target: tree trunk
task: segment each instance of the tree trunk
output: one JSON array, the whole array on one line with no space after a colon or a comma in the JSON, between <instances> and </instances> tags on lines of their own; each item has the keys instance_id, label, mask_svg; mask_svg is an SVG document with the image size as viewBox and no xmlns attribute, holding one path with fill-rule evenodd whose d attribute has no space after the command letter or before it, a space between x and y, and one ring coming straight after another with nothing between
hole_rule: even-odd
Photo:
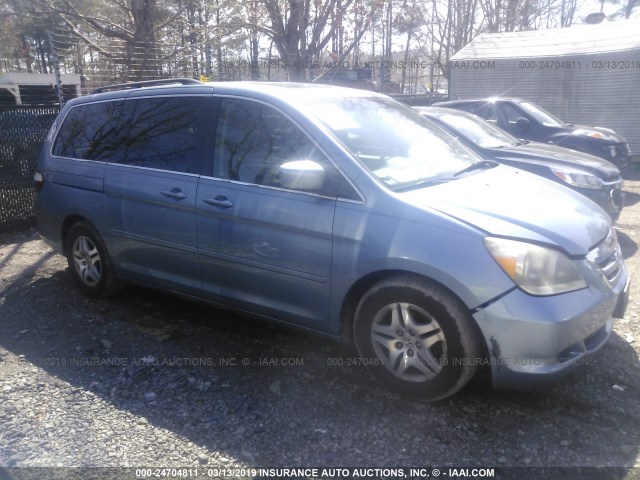
<instances>
[{"instance_id":1,"label":"tree trunk","mask_svg":"<svg viewBox=\"0 0 640 480\"><path fill-rule=\"evenodd\" d=\"M38 37L37 42L38 43L37 48L38 53L42 67L42 73L45 74L49 73L47 61L45 53L45 42L44 42L42 37Z\"/></svg>"},{"instance_id":2,"label":"tree trunk","mask_svg":"<svg viewBox=\"0 0 640 480\"><path fill-rule=\"evenodd\" d=\"M141 80L158 78L161 74L158 62L155 44L154 26L153 24L156 5L156 0L131 0L131 11L134 21L135 28L132 41L128 46L128 52L130 56L133 69L132 73L135 80Z\"/></svg>"},{"instance_id":3,"label":"tree trunk","mask_svg":"<svg viewBox=\"0 0 640 480\"><path fill-rule=\"evenodd\" d=\"M411 31L407 31L407 39L405 47L404 58L404 62L402 68L402 73L401 82L400 93L404 93L405 91L406 71L409 58L409 51L412 33Z\"/></svg>"},{"instance_id":4,"label":"tree trunk","mask_svg":"<svg viewBox=\"0 0 640 480\"><path fill-rule=\"evenodd\" d=\"M33 64L31 56L30 46L27 40L25 35L21 35L22 55L26 63L26 68L28 73L33 73Z\"/></svg>"},{"instance_id":5,"label":"tree trunk","mask_svg":"<svg viewBox=\"0 0 640 480\"><path fill-rule=\"evenodd\" d=\"M259 55L259 42L258 31L255 27L251 30L250 45L250 60L251 80L260 80ZM252 1L250 6L251 10L251 17L253 23L257 22L257 13L258 5L256 0Z\"/></svg>"}]
</instances>

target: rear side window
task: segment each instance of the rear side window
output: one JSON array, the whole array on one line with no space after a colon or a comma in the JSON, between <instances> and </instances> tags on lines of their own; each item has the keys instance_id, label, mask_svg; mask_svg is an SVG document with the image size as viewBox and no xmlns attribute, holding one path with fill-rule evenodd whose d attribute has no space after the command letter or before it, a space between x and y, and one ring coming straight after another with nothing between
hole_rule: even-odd
<instances>
[{"instance_id":1,"label":"rear side window","mask_svg":"<svg viewBox=\"0 0 640 480\"><path fill-rule=\"evenodd\" d=\"M133 110L127 155L123 163L144 167L179 172L199 174L201 170L202 155L199 148L206 122L202 117L207 104L203 97L157 97L133 100Z\"/></svg>"},{"instance_id":2,"label":"rear side window","mask_svg":"<svg viewBox=\"0 0 640 480\"><path fill-rule=\"evenodd\" d=\"M53 147L53 155L71 158L115 162L123 159L128 127L125 110L125 105L123 101L111 101L77 106L71 108L66 117Z\"/></svg>"}]
</instances>

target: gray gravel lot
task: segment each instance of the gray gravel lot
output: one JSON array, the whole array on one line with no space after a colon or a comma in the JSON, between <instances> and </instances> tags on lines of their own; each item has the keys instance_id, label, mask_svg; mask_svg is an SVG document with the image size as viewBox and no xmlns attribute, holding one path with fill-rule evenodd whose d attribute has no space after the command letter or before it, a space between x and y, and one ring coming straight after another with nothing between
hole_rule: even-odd
<instances>
[{"instance_id":1,"label":"gray gravel lot","mask_svg":"<svg viewBox=\"0 0 640 480\"><path fill-rule=\"evenodd\" d=\"M609 343L582 367L551 388L526 392L494 391L480 378L452 399L435 404L413 403L381 390L363 366L353 363L351 351L328 340L132 286L113 300L90 300L76 291L67 272L65 258L53 253L33 231L0 237L0 462L10 467L188 467L211 468L269 467L385 467L468 466L495 468L500 478L523 478L529 470L511 471L507 467L640 467L640 327L640 276L640 165L633 165L625 172L627 205L618 223L619 236L634 282L626 318L618 322ZM640 469L598 471L597 478L640 478ZM577 470L552 471L547 478L570 478Z\"/></svg>"}]
</instances>

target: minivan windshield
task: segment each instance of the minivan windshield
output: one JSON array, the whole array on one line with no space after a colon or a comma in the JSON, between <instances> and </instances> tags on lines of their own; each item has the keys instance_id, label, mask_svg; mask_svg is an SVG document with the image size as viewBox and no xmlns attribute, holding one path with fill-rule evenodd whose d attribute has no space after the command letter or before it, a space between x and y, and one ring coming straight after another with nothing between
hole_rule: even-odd
<instances>
[{"instance_id":1,"label":"minivan windshield","mask_svg":"<svg viewBox=\"0 0 640 480\"><path fill-rule=\"evenodd\" d=\"M388 98L380 97L340 97L338 98L315 98L307 104L309 114L325 125L343 144L361 164L390 188L394 190L425 186L455 178L454 174L469 167L481 159L447 131L423 118L415 111Z\"/></svg>"}]
</instances>

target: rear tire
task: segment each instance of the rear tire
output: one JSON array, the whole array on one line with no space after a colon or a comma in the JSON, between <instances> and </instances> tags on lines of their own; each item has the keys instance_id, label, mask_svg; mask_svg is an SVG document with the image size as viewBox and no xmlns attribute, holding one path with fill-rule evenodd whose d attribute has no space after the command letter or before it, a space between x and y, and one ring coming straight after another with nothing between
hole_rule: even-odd
<instances>
[{"instance_id":1,"label":"rear tire","mask_svg":"<svg viewBox=\"0 0 640 480\"><path fill-rule=\"evenodd\" d=\"M479 331L468 311L461 302L439 284L423 278L410 275L395 275L375 284L361 299L354 318L354 340L359 354L370 367L377 379L388 389L410 398L427 401L436 401L450 396L458 391L472 378L482 361L482 349Z\"/></svg>"},{"instance_id":2,"label":"rear tire","mask_svg":"<svg viewBox=\"0 0 640 480\"><path fill-rule=\"evenodd\" d=\"M111 296L118 292L122 286L115 278L108 253L101 238L91 225L85 222L78 222L71 227L66 237L65 248L71 275L78 288L86 295L97 298L103 298Z\"/></svg>"}]
</instances>

